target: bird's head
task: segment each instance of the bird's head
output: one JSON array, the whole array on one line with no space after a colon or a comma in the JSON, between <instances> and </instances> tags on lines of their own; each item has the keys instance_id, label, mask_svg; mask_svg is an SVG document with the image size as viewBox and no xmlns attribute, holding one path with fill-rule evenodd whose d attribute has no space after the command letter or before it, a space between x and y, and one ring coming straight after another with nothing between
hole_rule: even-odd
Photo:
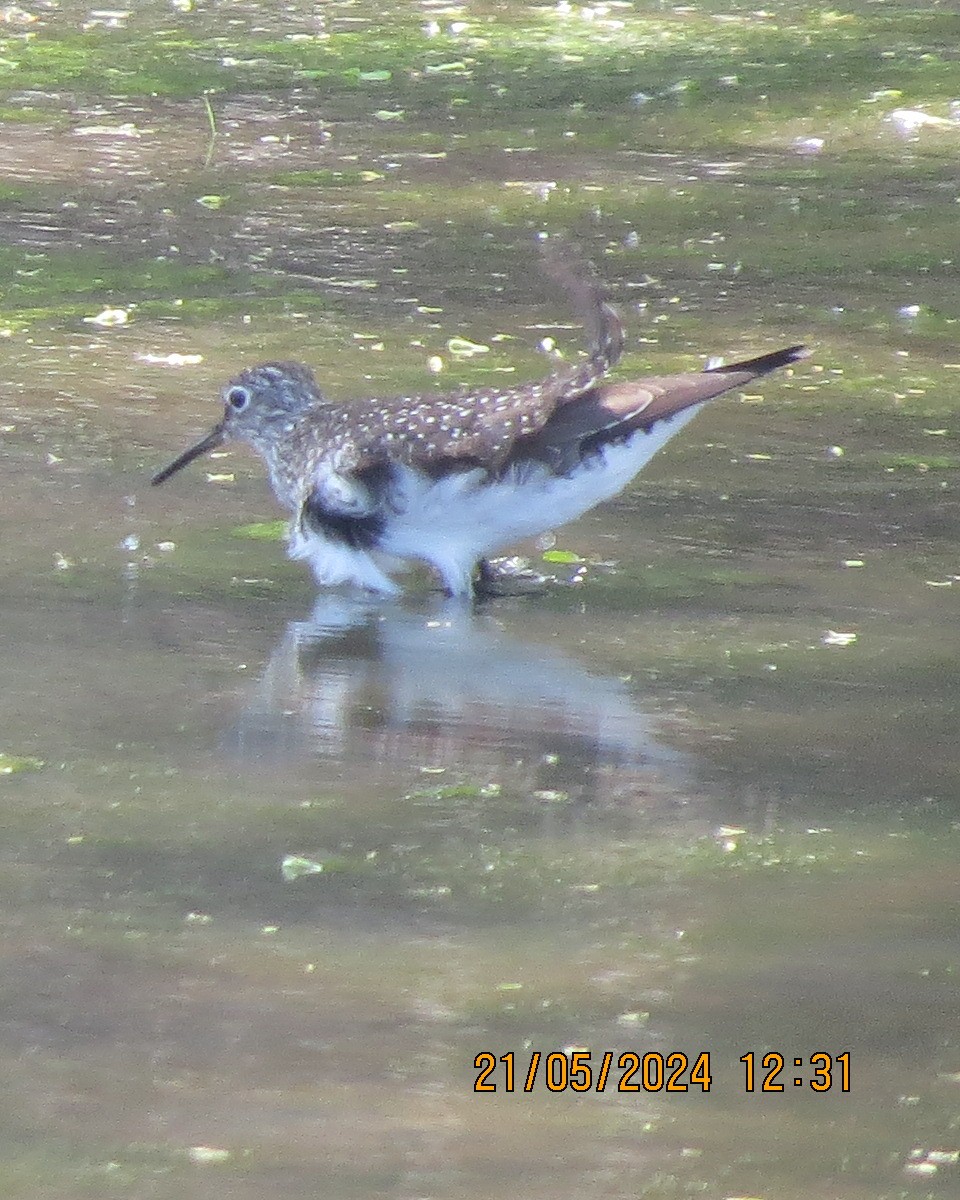
<instances>
[{"instance_id":1,"label":"bird's head","mask_svg":"<svg viewBox=\"0 0 960 1200\"><path fill-rule=\"evenodd\" d=\"M245 370L222 389L223 417L206 436L186 450L153 477L152 484L159 485L197 458L232 440L246 441L270 461L273 450L294 432L305 412L324 403L311 370L298 363L268 363Z\"/></svg>"}]
</instances>

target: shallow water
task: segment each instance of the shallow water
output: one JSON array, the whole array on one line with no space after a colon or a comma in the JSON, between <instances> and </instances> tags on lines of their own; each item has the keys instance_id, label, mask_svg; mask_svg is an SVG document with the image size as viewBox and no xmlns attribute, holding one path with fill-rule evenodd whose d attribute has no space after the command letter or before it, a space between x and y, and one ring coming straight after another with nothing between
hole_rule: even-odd
<instances>
[{"instance_id":1,"label":"shallow water","mask_svg":"<svg viewBox=\"0 0 960 1200\"><path fill-rule=\"evenodd\" d=\"M949 1196L957 1187L960 758L957 725L956 126L898 127L899 108L946 119L959 89L949 12L858 2L842 14L710 4L649 12L628 6L400 5L139 5L126 16L70 4L5 10L0 216L4 585L0 591L0 752L6 753L0 865L0 1180L8 1197L484 1196ZM545 592L456 608L415 574L400 604L321 595L261 526L277 517L257 463L239 450L149 489L149 475L216 419L219 384L244 364L304 357L336 398L530 378L547 370L541 338L578 353L574 320L536 271L535 230L571 230L610 282L631 336L623 373L669 370L807 340L814 358L702 413L621 499L557 533ZM682 1091L618 1089L627 1052L688 1055ZM591 1090L546 1087L547 1054L590 1051ZM850 1054L850 1088L814 1092L815 1053ZM783 1054L782 1092L761 1090L766 1052ZM496 1094L475 1092L480 1052L494 1056ZM454 337L490 348L468 359L450 352Z\"/></svg>"}]
</instances>

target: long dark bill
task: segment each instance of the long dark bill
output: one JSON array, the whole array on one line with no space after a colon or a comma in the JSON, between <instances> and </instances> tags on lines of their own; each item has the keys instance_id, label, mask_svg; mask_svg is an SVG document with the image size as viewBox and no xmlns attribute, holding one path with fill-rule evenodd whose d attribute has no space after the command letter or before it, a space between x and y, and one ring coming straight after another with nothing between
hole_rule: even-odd
<instances>
[{"instance_id":1,"label":"long dark bill","mask_svg":"<svg viewBox=\"0 0 960 1200\"><path fill-rule=\"evenodd\" d=\"M153 476L151 482L153 486L160 485L177 472L202 455L221 446L226 441L222 425L217 425L208 435L180 455L168 465Z\"/></svg>"}]
</instances>

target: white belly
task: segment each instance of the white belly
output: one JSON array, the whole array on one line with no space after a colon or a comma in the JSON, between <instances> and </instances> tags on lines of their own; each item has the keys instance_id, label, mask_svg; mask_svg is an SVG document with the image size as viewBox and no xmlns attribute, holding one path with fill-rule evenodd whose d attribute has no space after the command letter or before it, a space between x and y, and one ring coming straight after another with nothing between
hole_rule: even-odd
<instances>
[{"instance_id":1,"label":"white belly","mask_svg":"<svg viewBox=\"0 0 960 1200\"><path fill-rule=\"evenodd\" d=\"M608 446L569 475L555 475L537 463L522 463L491 485L480 468L434 480L412 468L400 468L392 501L395 508L380 544L385 552L399 559L418 559L434 567L452 595L469 593L475 563L524 539L563 525L623 491L637 472L699 411L692 407L669 421L660 421L650 433L637 432L625 442ZM380 584L364 582L364 586L386 591ZM364 556L379 576L385 578L369 557Z\"/></svg>"},{"instance_id":2,"label":"white belly","mask_svg":"<svg viewBox=\"0 0 960 1200\"><path fill-rule=\"evenodd\" d=\"M470 594L473 571L478 560L508 548L516 542L567 523L620 492L665 443L700 410L692 407L670 420L659 422L650 433L638 432L624 442L606 447L569 475L557 476L536 462L520 463L492 484L481 468L450 474L437 481L411 467L397 467L390 497L389 515L377 555L295 527L290 540L290 556L308 560L319 583L327 585L351 583L382 594L396 594L400 590L386 572L402 565L398 560L424 561L436 570L450 594Z\"/></svg>"}]
</instances>

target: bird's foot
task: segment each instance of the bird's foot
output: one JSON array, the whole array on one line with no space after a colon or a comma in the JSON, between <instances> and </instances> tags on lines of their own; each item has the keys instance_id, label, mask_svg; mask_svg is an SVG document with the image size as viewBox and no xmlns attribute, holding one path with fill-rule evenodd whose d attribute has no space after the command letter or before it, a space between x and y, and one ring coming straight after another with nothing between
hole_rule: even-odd
<instances>
[{"instance_id":1,"label":"bird's foot","mask_svg":"<svg viewBox=\"0 0 960 1200\"><path fill-rule=\"evenodd\" d=\"M549 581L547 577L531 568L527 560L516 556L492 560L480 559L474 583L474 593L478 598L482 598L536 594L542 592Z\"/></svg>"}]
</instances>

